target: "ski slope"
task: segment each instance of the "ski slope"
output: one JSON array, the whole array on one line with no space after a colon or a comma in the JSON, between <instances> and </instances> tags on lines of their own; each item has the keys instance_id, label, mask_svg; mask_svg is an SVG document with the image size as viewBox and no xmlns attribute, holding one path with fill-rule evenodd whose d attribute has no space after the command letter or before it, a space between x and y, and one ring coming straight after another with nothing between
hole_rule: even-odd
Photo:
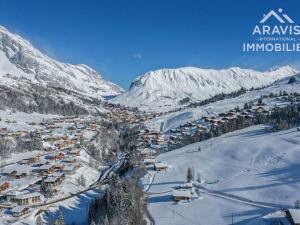
<instances>
[{"instance_id":1,"label":"ski slope","mask_svg":"<svg viewBox=\"0 0 300 225\"><path fill-rule=\"evenodd\" d=\"M276 133L267 133L264 126L255 126L205 141L193 144L158 156L156 160L166 162L170 166L167 170L155 174L155 178L149 174L143 179L145 186L151 181L149 192L153 193L166 192L161 194L150 194L148 201L148 206L151 214L154 218L156 225L183 224L198 224L207 225L214 224L219 225L232 224L232 213L235 224L244 225L249 224L264 225L267 219L261 218L269 213L279 209L293 207L295 201L300 198L299 190L300 186L300 133L293 129ZM188 202L175 203L171 198L172 192L167 192L176 188L185 181L188 167L194 167L196 173L200 173L203 189L199 189L201 197ZM219 192L221 196L209 193L205 189ZM261 204L249 204L249 201L258 202ZM202 151L196 151L200 145Z\"/></svg>"}]
</instances>

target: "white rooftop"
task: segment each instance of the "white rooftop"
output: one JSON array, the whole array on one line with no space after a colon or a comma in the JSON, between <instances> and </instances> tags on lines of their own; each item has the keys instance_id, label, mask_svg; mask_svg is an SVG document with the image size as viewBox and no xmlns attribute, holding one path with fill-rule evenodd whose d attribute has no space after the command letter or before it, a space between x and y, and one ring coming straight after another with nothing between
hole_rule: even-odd
<instances>
[{"instance_id":1,"label":"white rooftop","mask_svg":"<svg viewBox=\"0 0 300 225\"><path fill-rule=\"evenodd\" d=\"M300 209L288 209L289 212L295 224L299 224L300 222Z\"/></svg>"},{"instance_id":2,"label":"white rooftop","mask_svg":"<svg viewBox=\"0 0 300 225\"><path fill-rule=\"evenodd\" d=\"M19 213L23 211L25 209L29 209L29 207L23 206L17 206L15 207L10 211L14 213Z\"/></svg>"},{"instance_id":3,"label":"white rooftop","mask_svg":"<svg viewBox=\"0 0 300 225\"><path fill-rule=\"evenodd\" d=\"M155 159L153 158L145 158L144 161L144 163L155 163Z\"/></svg>"},{"instance_id":4,"label":"white rooftop","mask_svg":"<svg viewBox=\"0 0 300 225\"><path fill-rule=\"evenodd\" d=\"M47 177L45 180L46 183L51 183L56 181L60 178L58 177Z\"/></svg>"},{"instance_id":5,"label":"white rooftop","mask_svg":"<svg viewBox=\"0 0 300 225\"><path fill-rule=\"evenodd\" d=\"M161 162L156 162L155 165L155 167L167 167L169 166L165 163Z\"/></svg>"},{"instance_id":6,"label":"white rooftop","mask_svg":"<svg viewBox=\"0 0 300 225\"><path fill-rule=\"evenodd\" d=\"M42 196L42 194L38 192L30 192L32 193L28 193L19 195L16 196L16 199L23 199L35 197Z\"/></svg>"},{"instance_id":7,"label":"white rooftop","mask_svg":"<svg viewBox=\"0 0 300 225\"><path fill-rule=\"evenodd\" d=\"M191 191L187 189L177 189L179 190L174 190L173 192L173 196L176 197L184 197L191 198L192 196Z\"/></svg>"}]
</instances>

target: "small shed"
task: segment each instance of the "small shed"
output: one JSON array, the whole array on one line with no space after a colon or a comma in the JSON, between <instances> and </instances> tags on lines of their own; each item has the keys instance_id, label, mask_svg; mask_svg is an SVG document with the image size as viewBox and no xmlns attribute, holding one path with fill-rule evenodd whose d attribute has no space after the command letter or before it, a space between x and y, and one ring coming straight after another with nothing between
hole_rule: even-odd
<instances>
[{"instance_id":1,"label":"small shed","mask_svg":"<svg viewBox=\"0 0 300 225\"><path fill-rule=\"evenodd\" d=\"M179 190L174 190L172 194L175 201L186 200L191 200L192 198L192 194L190 190L188 189L177 189Z\"/></svg>"},{"instance_id":2,"label":"small shed","mask_svg":"<svg viewBox=\"0 0 300 225\"><path fill-rule=\"evenodd\" d=\"M145 165L151 165L156 163L154 162L156 162L154 158L145 158L143 162L144 162Z\"/></svg>"},{"instance_id":3,"label":"small shed","mask_svg":"<svg viewBox=\"0 0 300 225\"><path fill-rule=\"evenodd\" d=\"M161 162L157 162L155 163L154 164L154 168L156 171L160 171L168 168L168 165L165 163Z\"/></svg>"}]
</instances>

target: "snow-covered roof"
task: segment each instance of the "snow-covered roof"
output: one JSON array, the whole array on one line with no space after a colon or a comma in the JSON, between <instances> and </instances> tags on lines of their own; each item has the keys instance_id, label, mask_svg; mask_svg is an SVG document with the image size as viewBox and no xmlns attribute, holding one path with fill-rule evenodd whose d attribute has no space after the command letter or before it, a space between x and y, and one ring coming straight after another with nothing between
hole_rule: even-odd
<instances>
[{"instance_id":1,"label":"snow-covered roof","mask_svg":"<svg viewBox=\"0 0 300 225\"><path fill-rule=\"evenodd\" d=\"M33 192L29 193L23 194L16 196L16 199L24 199L29 198L42 196L42 194L38 192Z\"/></svg>"},{"instance_id":2,"label":"snow-covered roof","mask_svg":"<svg viewBox=\"0 0 300 225\"><path fill-rule=\"evenodd\" d=\"M143 149L141 150L141 154L143 154L154 153L152 154L156 153L156 150L154 149L148 148Z\"/></svg>"},{"instance_id":3,"label":"snow-covered roof","mask_svg":"<svg viewBox=\"0 0 300 225\"><path fill-rule=\"evenodd\" d=\"M51 177L60 177L64 175L64 173L62 172L56 172L52 174Z\"/></svg>"},{"instance_id":4,"label":"snow-covered roof","mask_svg":"<svg viewBox=\"0 0 300 225\"><path fill-rule=\"evenodd\" d=\"M173 192L173 196L176 197L184 197L191 198L192 196L191 191L186 189L177 189L179 190L174 190Z\"/></svg>"},{"instance_id":5,"label":"snow-covered roof","mask_svg":"<svg viewBox=\"0 0 300 225\"><path fill-rule=\"evenodd\" d=\"M17 206L15 207L10 211L14 213L19 213L26 209L29 209L29 207L23 206Z\"/></svg>"},{"instance_id":6,"label":"snow-covered roof","mask_svg":"<svg viewBox=\"0 0 300 225\"><path fill-rule=\"evenodd\" d=\"M76 168L72 165L66 165L63 170L66 171L71 171L75 169Z\"/></svg>"},{"instance_id":7,"label":"snow-covered roof","mask_svg":"<svg viewBox=\"0 0 300 225\"><path fill-rule=\"evenodd\" d=\"M294 223L296 224L300 224L300 209L290 209L288 210L292 218Z\"/></svg>"},{"instance_id":8,"label":"snow-covered roof","mask_svg":"<svg viewBox=\"0 0 300 225\"><path fill-rule=\"evenodd\" d=\"M45 180L45 182L50 183L55 182L60 178L58 177L54 177L50 176L52 177L47 177Z\"/></svg>"},{"instance_id":9,"label":"snow-covered roof","mask_svg":"<svg viewBox=\"0 0 300 225\"><path fill-rule=\"evenodd\" d=\"M155 159L153 158L145 158L144 161L144 163L155 163Z\"/></svg>"},{"instance_id":10,"label":"snow-covered roof","mask_svg":"<svg viewBox=\"0 0 300 225\"><path fill-rule=\"evenodd\" d=\"M38 168L41 170L47 170L51 168L53 166L51 165L43 165Z\"/></svg>"},{"instance_id":11,"label":"snow-covered roof","mask_svg":"<svg viewBox=\"0 0 300 225\"><path fill-rule=\"evenodd\" d=\"M29 192L23 192L15 190L10 190L12 191L8 191L6 194L6 195L11 196L15 196L27 193Z\"/></svg>"},{"instance_id":12,"label":"snow-covered roof","mask_svg":"<svg viewBox=\"0 0 300 225\"><path fill-rule=\"evenodd\" d=\"M4 180L5 181L0 181L0 186L4 185L4 184L8 183L8 182Z\"/></svg>"},{"instance_id":13,"label":"snow-covered roof","mask_svg":"<svg viewBox=\"0 0 300 225\"><path fill-rule=\"evenodd\" d=\"M11 165L6 167L5 166L4 173L10 174L8 173L11 173L15 171L17 175L18 174L29 173L31 171L31 167L30 167L26 165L13 164L15 165Z\"/></svg>"},{"instance_id":14,"label":"snow-covered roof","mask_svg":"<svg viewBox=\"0 0 300 225\"><path fill-rule=\"evenodd\" d=\"M193 187L193 183L191 182L187 182L189 183L184 183L179 186L182 188L192 188Z\"/></svg>"},{"instance_id":15,"label":"snow-covered roof","mask_svg":"<svg viewBox=\"0 0 300 225\"><path fill-rule=\"evenodd\" d=\"M169 166L165 163L161 162L157 162L153 165L155 165L155 167L167 167Z\"/></svg>"},{"instance_id":16,"label":"snow-covered roof","mask_svg":"<svg viewBox=\"0 0 300 225\"><path fill-rule=\"evenodd\" d=\"M74 158L69 156L70 157L66 157L63 161L68 162L70 161L71 162L75 160Z\"/></svg>"}]
</instances>

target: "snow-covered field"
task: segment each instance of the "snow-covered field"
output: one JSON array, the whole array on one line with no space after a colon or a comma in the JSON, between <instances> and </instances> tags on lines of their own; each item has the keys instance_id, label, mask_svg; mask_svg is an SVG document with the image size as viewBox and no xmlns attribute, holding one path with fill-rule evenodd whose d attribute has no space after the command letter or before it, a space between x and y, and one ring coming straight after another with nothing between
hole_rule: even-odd
<instances>
[{"instance_id":1,"label":"snow-covered field","mask_svg":"<svg viewBox=\"0 0 300 225\"><path fill-rule=\"evenodd\" d=\"M234 224L247 224L254 220L256 225L265 224L261 221L255 220L277 209L292 207L295 201L300 198L299 190L300 186L300 133L293 129L276 133L266 133L264 126L256 126L190 145L158 156L156 160L166 162L170 166L167 170L157 173L149 190L150 193L157 193L171 190L186 181L186 175L188 167L194 167L196 173L200 173L203 187L212 190L245 198L251 201L259 201L267 206L253 206L244 202L216 196L205 191L201 192L199 199L195 199L190 202L183 202L175 203L171 197L172 191L161 194L150 194L148 201L150 212L154 218L156 225L183 224L222 225L231 224L233 213ZM145 176L144 185L150 182L152 176ZM200 145L202 151L197 151Z\"/></svg>"},{"instance_id":2,"label":"snow-covered field","mask_svg":"<svg viewBox=\"0 0 300 225\"><path fill-rule=\"evenodd\" d=\"M17 131L21 130L30 131L42 128L38 124L47 119L56 118L60 116L56 115L49 114L31 113L17 112L13 112L10 110L0 110L0 117L1 119L0 124L0 128L6 128L9 130L13 131ZM33 122L37 124L35 125L29 125L31 124L28 124Z\"/></svg>"}]
</instances>

